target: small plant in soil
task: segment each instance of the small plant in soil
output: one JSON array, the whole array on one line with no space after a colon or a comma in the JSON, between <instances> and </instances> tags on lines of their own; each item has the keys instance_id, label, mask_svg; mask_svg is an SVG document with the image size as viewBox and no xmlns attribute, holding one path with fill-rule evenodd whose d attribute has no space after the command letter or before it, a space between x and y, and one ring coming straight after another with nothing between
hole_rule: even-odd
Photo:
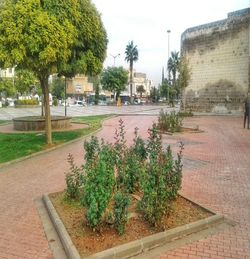
<instances>
[{"instance_id":1,"label":"small plant in soil","mask_svg":"<svg viewBox=\"0 0 250 259\"><path fill-rule=\"evenodd\" d=\"M180 132L181 130L183 118L179 113L174 112L174 111L169 113L162 110L161 109L158 119L158 129L162 131L165 131L173 133L176 132Z\"/></svg>"},{"instance_id":2,"label":"small plant in soil","mask_svg":"<svg viewBox=\"0 0 250 259\"><path fill-rule=\"evenodd\" d=\"M69 172L66 175L66 187L67 185L66 192L66 198L71 199L78 199L80 196L81 191L82 193L82 189L84 181L84 175L81 168L77 167L75 164L72 154L69 154L67 159L70 166Z\"/></svg>"},{"instance_id":3,"label":"small plant in soil","mask_svg":"<svg viewBox=\"0 0 250 259\"><path fill-rule=\"evenodd\" d=\"M115 140L113 144L104 142L104 140L99 141L96 137L92 137L89 141L85 141L84 145L85 153L85 164L79 168L75 164L72 155L69 155L68 161L70 166L69 172L66 176L66 181L67 185L66 194L68 199L79 199L82 205L85 209L85 218L90 228L94 231L101 231L103 225L109 225L115 229L119 235L124 235L129 218L129 208L132 199L135 195L139 197L137 202L138 212L142 217L154 226L160 226L163 216L169 214L173 200L176 199L178 191L181 187L182 171L182 156L183 146L181 143L180 150L175 160L169 145L166 151L162 147L162 140L156 124L153 124L152 128L148 130L149 137L146 144L142 138L138 135L138 128L135 129L133 142L131 146L127 145L125 126L122 120L120 120L118 129L115 133Z\"/></svg>"}]
</instances>

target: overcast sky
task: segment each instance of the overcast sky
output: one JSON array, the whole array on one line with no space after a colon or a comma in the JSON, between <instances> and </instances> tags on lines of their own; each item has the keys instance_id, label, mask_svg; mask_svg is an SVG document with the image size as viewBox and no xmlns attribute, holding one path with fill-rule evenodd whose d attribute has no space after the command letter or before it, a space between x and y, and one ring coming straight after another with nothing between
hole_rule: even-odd
<instances>
[{"instance_id":1,"label":"overcast sky","mask_svg":"<svg viewBox=\"0 0 250 259\"><path fill-rule=\"evenodd\" d=\"M115 60L116 65L128 68L128 64L124 60L125 56L124 54L126 46L132 39L139 50L139 59L134 65L135 71L146 73L148 79L152 79L156 86L161 82L162 66L166 67L168 55L168 35L167 30L172 30L169 35L170 43L170 51L180 50L180 39L181 35L187 28L227 18L227 13L230 12L250 7L250 0L174 0L170 1L166 0L92 0L101 14L103 22L107 32L109 41L108 46L107 57L103 67L112 66L114 62L113 56L120 54Z\"/></svg>"}]
</instances>

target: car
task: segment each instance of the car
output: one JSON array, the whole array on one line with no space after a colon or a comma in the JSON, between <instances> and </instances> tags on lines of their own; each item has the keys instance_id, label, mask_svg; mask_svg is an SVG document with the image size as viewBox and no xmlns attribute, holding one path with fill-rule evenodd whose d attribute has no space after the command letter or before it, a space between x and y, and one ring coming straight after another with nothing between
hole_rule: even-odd
<instances>
[{"instance_id":1,"label":"car","mask_svg":"<svg viewBox=\"0 0 250 259\"><path fill-rule=\"evenodd\" d=\"M85 101L78 101L80 100L76 101L75 102L73 106L85 106L86 105Z\"/></svg>"}]
</instances>

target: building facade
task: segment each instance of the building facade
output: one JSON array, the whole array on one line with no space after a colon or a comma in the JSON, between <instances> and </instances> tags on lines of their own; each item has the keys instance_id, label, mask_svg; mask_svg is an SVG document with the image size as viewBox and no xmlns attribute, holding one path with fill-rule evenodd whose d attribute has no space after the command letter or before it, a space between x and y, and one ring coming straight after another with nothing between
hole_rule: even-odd
<instances>
[{"instance_id":1,"label":"building facade","mask_svg":"<svg viewBox=\"0 0 250 259\"><path fill-rule=\"evenodd\" d=\"M139 86L143 86L144 90L146 91L142 93L143 98L144 97L146 97L150 95L150 91L153 85L153 81L148 79L146 73L137 72L133 71L133 75L132 80L133 81L132 86L132 94L135 98L135 96L140 97L141 93L138 91L137 91ZM129 97L130 95L130 86L129 81L125 91L124 91L120 94L125 96L125 95Z\"/></svg>"},{"instance_id":2,"label":"building facade","mask_svg":"<svg viewBox=\"0 0 250 259\"><path fill-rule=\"evenodd\" d=\"M87 96L85 95L92 94L94 91L94 87L92 82L89 82L89 81L87 76L78 74L74 78L70 79L67 79L67 88L66 92L68 96L75 97L73 98L77 99L80 97Z\"/></svg>"},{"instance_id":3,"label":"building facade","mask_svg":"<svg viewBox=\"0 0 250 259\"><path fill-rule=\"evenodd\" d=\"M250 12L250 8L245 9L229 13L227 19L222 20L199 26L187 29L182 35L181 40L181 45L182 53L187 57L191 71L191 79L189 85L185 90L184 97L185 107L194 111L221 113L233 113L238 111L242 111L244 99L250 89Z\"/></svg>"},{"instance_id":4,"label":"building facade","mask_svg":"<svg viewBox=\"0 0 250 259\"><path fill-rule=\"evenodd\" d=\"M11 68L3 69L0 69L0 77L3 78L7 78L11 79L9 78L14 78L15 74L15 67Z\"/></svg>"}]
</instances>

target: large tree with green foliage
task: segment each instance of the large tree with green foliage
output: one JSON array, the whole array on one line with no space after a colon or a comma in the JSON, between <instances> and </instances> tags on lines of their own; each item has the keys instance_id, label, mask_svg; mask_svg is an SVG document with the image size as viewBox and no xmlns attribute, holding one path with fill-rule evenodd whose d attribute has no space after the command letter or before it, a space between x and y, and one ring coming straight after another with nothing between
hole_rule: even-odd
<instances>
[{"instance_id":1,"label":"large tree with green foliage","mask_svg":"<svg viewBox=\"0 0 250 259\"><path fill-rule=\"evenodd\" d=\"M133 77L133 63L137 61L139 57L138 50L136 44L135 46L132 40L131 43L130 41L126 47L125 54L125 60L129 63L130 77L130 97L132 100L132 95L133 95L132 91Z\"/></svg>"},{"instance_id":2,"label":"large tree with green foliage","mask_svg":"<svg viewBox=\"0 0 250 259\"><path fill-rule=\"evenodd\" d=\"M101 17L97 10L90 0L77 0L76 10L71 8L69 1L62 0L58 1L50 0L46 0L46 7L52 14L56 16L59 21L63 21L70 18L71 23L74 25L77 32L76 39L71 46L71 53L69 58L66 62L58 64L58 70L59 74L71 79L77 74L86 74L92 76L94 76L101 73L104 61L106 57L107 41L107 34L102 22Z\"/></svg>"},{"instance_id":3,"label":"large tree with green foliage","mask_svg":"<svg viewBox=\"0 0 250 259\"><path fill-rule=\"evenodd\" d=\"M121 92L121 91L125 90L128 80L128 72L122 67L108 67L106 70L105 68L101 76L101 83L104 90L108 90L112 92L115 92L116 96L116 100L118 98Z\"/></svg>"},{"instance_id":4,"label":"large tree with green foliage","mask_svg":"<svg viewBox=\"0 0 250 259\"><path fill-rule=\"evenodd\" d=\"M52 80L51 89L53 97L55 97L59 100L60 100L64 99L65 95L65 79L61 77L54 76Z\"/></svg>"},{"instance_id":5,"label":"large tree with green foliage","mask_svg":"<svg viewBox=\"0 0 250 259\"><path fill-rule=\"evenodd\" d=\"M40 82L44 98L46 125L46 143L52 144L51 121L49 102L49 95L48 78L50 74L60 71L67 71L67 64L72 64L71 60L74 59L78 60L78 53L81 52L81 67L85 67L86 71L90 71L94 73L100 71L105 54L106 38L106 34L102 24L86 22L82 23L83 20L88 21L97 16L100 21L100 16L89 0L19 0L15 1L9 0L3 0L0 9L0 67L11 67L15 65L19 68L23 68L31 70L36 76ZM104 43L93 39L97 35L104 33ZM96 57L92 49L97 49L102 55ZM80 64L74 62L75 67ZM102 27L101 31L98 26ZM83 42L83 34L85 37ZM87 32L91 33L85 35Z\"/></svg>"},{"instance_id":6,"label":"large tree with green foliage","mask_svg":"<svg viewBox=\"0 0 250 259\"><path fill-rule=\"evenodd\" d=\"M36 85L37 81L36 77L35 77L34 73L26 69L21 69L17 70L16 68L15 75L15 87L19 94L20 93L22 95L25 93L30 93L30 92L35 85Z\"/></svg>"},{"instance_id":7,"label":"large tree with green foliage","mask_svg":"<svg viewBox=\"0 0 250 259\"><path fill-rule=\"evenodd\" d=\"M5 97L5 98L13 96L15 93L15 88L13 82L13 80L8 78L0 78L0 101L2 101L2 98Z\"/></svg>"}]
</instances>

